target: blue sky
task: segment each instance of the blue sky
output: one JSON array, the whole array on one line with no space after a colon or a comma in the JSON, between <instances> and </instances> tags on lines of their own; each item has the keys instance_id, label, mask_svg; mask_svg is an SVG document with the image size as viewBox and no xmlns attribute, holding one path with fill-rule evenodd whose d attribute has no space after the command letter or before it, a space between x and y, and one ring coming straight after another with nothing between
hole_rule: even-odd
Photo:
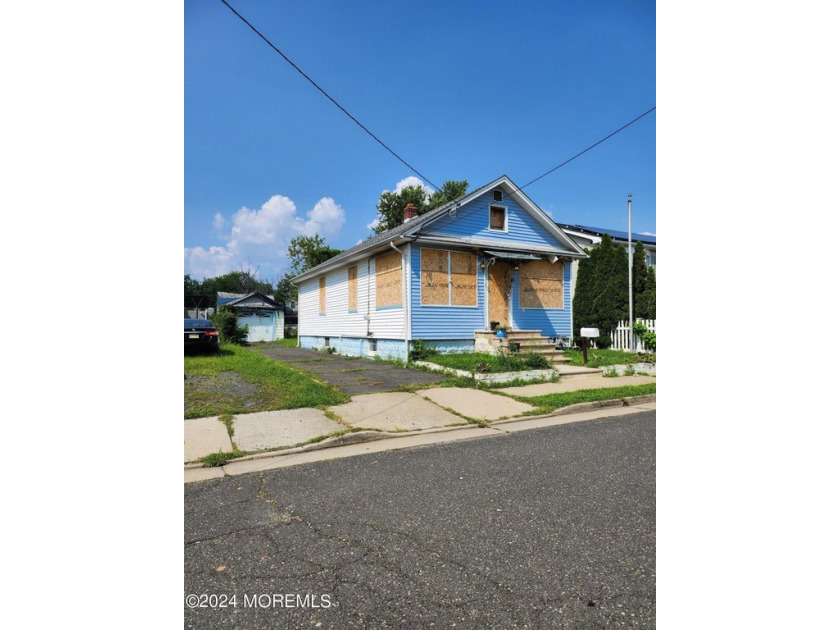
<instances>
[{"instance_id":1,"label":"blue sky","mask_svg":"<svg viewBox=\"0 0 840 630\"><path fill-rule=\"evenodd\" d=\"M522 186L656 105L655 2L341 2L273 3L231 0L230 4L386 144L435 184L451 179L468 179L471 190L505 174ZM286 248L291 237L319 232L332 247L347 248L370 235L380 192L393 189L415 175L353 123L220 2L186 0L184 18L184 271L199 279L250 266L266 279L277 280L287 269ZM524 191L557 221L626 229L626 193L633 193L633 231L656 233L656 115L655 111L617 135Z\"/></svg>"}]
</instances>

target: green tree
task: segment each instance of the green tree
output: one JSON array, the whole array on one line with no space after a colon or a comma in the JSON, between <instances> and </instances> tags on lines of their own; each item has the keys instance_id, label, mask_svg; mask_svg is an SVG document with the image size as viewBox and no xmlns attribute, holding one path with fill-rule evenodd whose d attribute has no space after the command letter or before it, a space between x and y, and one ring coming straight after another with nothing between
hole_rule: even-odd
<instances>
[{"instance_id":1,"label":"green tree","mask_svg":"<svg viewBox=\"0 0 840 630\"><path fill-rule=\"evenodd\" d=\"M288 251L288 256L292 267L277 284L276 300L285 306L286 302L298 302L298 287L290 282L293 278L341 253L343 250L333 248L327 245L324 239L319 234L312 236L299 236L292 239L289 244Z\"/></svg>"},{"instance_id":2,"label":"green tree","mask_svg":"<svg viewBox=\"0 0 840 630\"><path fill-rule=\"evenodd\" d=\"M597 339L598 347L609 347L611 343L609 335L616 327L619 320L628 318L629 312L627 251L624 247L614 242L610 236L605 234L600 244L588 251L589 257L579 264L573 309L574 315L574 339L576 344L581 344L580 327L594 327L599 329L600 335Z\"/></svg>"},{"instance_id":3,"label":"green tree","mask_svg":"<svg viewBox=\"0 0 840 630\"><path fill-rule=\"evenodd\" d=\"M637 296L640 296L644 290L647 277L647 254L642 243L638 240L633 251L632 273L633 279L633 295L635 304ZM634 317L638 315L634 311Z\"/></svg>"},{"instance_id":4,"label":"green tree","mask_svg":"<svg viewBox=\"0 0 840 630\"><path fill-rule=\"evenodd\" d=\"M447 180L440 189L429 196L424 188L419 185L405 187L397 193L390 191L386 191L381 194L377 207L379 223L374 229L374 233L380 233L398 226L402 224L404 219L404 209L409 203L413 203L420 215L461 197L466 193L468 186L468 180Z\"/></svg>"},{"instance_id":5,"label":"green tree","mask_svg":"<svg viewBox=\"0 0 840 630\"><path fill-rule=\"evenodd\" d=\"M316 234L313 236L299 236L291 239L288 249L288 254L291 264L291 268L290 272L293 277L302 273L320 264L341 253L342 250L333 248L328 246L320 235Z\"/></svg>"},{"instance_id":6,"label":"green tree","mask_svg":"<svg viewBox=\"0 0 840 630\"><path fill-rule=\"evenodd\" d=\"M638 317L644 319L656 319L656 276L654 267L648 267L645 284L642 292L638 299Z\"/></svg>"},{"instance_id":7,"label":"green tree","mask_svg":"<svg viewBox=\"0 0 840 630\"><path fill-rule=\"evenodd\" d=\"M468 187L468 180L447 180L442 186L440 190L435 191L430 197L427 211L434 209L459 198L466 194Z\"/></svg>"}]
</instances>

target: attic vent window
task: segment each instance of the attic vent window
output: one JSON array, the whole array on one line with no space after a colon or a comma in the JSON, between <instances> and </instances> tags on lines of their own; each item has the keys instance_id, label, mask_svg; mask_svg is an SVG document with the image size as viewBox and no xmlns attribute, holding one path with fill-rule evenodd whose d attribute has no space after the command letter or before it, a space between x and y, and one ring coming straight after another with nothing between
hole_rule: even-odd
<instances>
[{"instance_id":1,"label":"attic vent window","mask_svg":"<svg viewBox=\"0 0 840 630\"><path fill-rule=\"evenodd\" d=\"M494 206L490 205L490 215L489 230L507 231L506 212L506 208L501 206Z\"/></svg>"},{"instance_id":2,"label":"attic vent window","mask_svg":"<svg viewBox=\"0 0 840 630\"><path fill-rule=\"evenodd\" d=\"M502 201L502 191L498 189L497 189L493 191L493 200L496 201Z\"/></svg>"}]
</instances>

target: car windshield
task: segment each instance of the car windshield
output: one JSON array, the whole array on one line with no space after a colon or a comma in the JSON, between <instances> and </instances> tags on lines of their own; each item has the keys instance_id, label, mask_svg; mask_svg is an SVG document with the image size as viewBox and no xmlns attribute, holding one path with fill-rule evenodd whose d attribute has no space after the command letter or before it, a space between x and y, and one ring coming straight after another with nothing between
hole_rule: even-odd
<instances>
[{"instance_id":1,"label":"car windshield","mask_svg":"<svg viewBox=\"0 0 840 630\"><path fill-rule=\"evenodd\" d=\"M184 324L185 328L212 328L213 324L209 320L203 319L184 319Z\"/></svg>"}]
</instances>

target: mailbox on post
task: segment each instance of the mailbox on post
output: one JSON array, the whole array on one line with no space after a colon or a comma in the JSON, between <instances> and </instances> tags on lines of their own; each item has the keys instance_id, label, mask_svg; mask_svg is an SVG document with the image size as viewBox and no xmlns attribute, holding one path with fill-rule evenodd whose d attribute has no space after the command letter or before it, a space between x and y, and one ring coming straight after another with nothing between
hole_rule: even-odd
<instances>
[{"instance_id":1,"label":"mailbox on post","mask_svg":"<svg viewBox=\"0 0 840 630\"><path fill-rule=\"evenodd\" d=\"M587 352L589 340L591 338L597 338L600 334L599 329L595 328L581 328L580 334L583 339L582 347L583 353L583 357L584 365L588 364L588 356Z\"/></svg>"}]
</instances>

